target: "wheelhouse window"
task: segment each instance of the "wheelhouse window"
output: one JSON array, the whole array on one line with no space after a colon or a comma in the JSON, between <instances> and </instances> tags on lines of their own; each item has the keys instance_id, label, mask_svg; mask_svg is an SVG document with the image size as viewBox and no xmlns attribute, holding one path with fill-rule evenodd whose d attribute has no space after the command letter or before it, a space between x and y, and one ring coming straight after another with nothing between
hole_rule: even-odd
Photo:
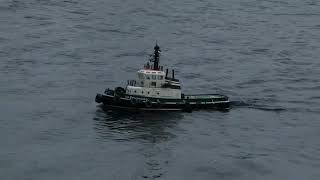
<instances>
[{"instance_id":1,"label":"wheelhouse window","mask_svg":"<svg viewBox=\"0 0 320 180\"><path fill-rule=\"evenodd\" d=\"M149 80L150 80L150 75L146 75L146 79Z\"/></svg>"},{"instance_id":2,"label":"wheelhouse window","mask_svg":"<svg viewBox=\"0 0 320 180\"><path fill-rule=\"evenodd\" d=\"M156 82L151 82L151 86L154 87L156 87Z\"/></svg>"},{"instance_id":3,"label":"wheelhouse window","mask_svg":"<svg viewBox=\"0 0 320 180\"><path fill-rule=\"evenodd\" d=\"M163 80L163 76L161 74L159 77L158 75L158 80Z\"/></svg>"},{"instance_id":4,"label":"wheelhouse window","mask_svg":"<svg viewBox=\"0 0 320 180\"><path fill-rule=\"evenodd\" d=\"M157 75L156 77L156 75L152 75L152 79L155 80L156 80Z\"/></svg>"}]
</instances>

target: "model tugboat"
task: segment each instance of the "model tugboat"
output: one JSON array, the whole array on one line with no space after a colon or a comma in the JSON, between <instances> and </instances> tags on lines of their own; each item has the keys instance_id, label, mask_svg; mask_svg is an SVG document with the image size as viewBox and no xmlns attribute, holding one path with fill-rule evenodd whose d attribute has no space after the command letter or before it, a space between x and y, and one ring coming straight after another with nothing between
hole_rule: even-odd
<instances>
[{"instance_id":1,"label":"model tugboat","mask_svg":"<svg viewBox=\"0 0 320 180\"><path fill-rule=\"evenodd\" d=\"M145 64L143 69L139 70L137 73L138 76L136 80L128 80L125 88L121 87L117 87L113 90L107 88L103 94L97 94L95 100L98 103L102 103L104 108L111 109L120 109L138 111L136 110L149 111L181 111L192 112L192 110L203 109L217 109L224 110L229 109L230 103L227 96L216 94L208 94L186 95L181 92L181 86L179 80L175 78L174 70L172 70L171 77L168 76L168 69L163 72L163 66L159 65L160 52L161 52L160 48L157 44L154 48L154 53L150 57L150 63Z\"/></svg>"}]
</instances>

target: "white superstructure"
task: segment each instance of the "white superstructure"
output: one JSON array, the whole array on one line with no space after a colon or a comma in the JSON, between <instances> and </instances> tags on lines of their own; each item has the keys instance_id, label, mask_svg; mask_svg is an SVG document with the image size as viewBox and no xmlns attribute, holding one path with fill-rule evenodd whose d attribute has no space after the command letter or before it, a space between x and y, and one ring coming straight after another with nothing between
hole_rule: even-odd
<instances>
[{"instance_id":1,"label":"white superstructure","mask_svg":"<svg viewBox=\"0 0 320 180\"><path fill-rule=\"evenodd\" d=\"M181 99L181 89L180 84L178 80L174 78L174 70L172 70L172 78L167 77L168 75L168 69L164 73L162 66L159 66L159 62L160 52L161 52L160 48L157 44L154 48L154 52L151 56L150 62L154 63L150 66L149 61L144 67L144 69L142 69L137 72L138 76L137 80L128 81L128 85L126 87L126 94L129 95L158 98L175 99Z\"/></svg>"},{"instance_id":2,"label":"white superstructure","mask_svg":"<svg viewBox=\"0 0 320 180\"><path fill-rule=\"evenodd\" d=\"M166 73L162 71L158 70L146 69L142 69L137 72L138 74L138 79L134 81L129 82L126 88L126 94L131 95L159 98L174 99L180 99L181 97L181 90L179 81L175 80L170 80L166 77Z\"/></svg>"}]
</instances>

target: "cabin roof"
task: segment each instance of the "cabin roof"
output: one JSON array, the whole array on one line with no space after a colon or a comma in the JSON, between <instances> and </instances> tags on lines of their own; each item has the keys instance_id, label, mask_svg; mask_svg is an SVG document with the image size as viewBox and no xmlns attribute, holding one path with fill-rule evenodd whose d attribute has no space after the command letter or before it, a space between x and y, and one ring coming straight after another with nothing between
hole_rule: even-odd
<instances>
[{"instance_id":1,"label":"cabin roof","mask_svg":"<svg viewBox=\"0 0 320 180\"><path fill-rule=\"evenodd\" d=\"M147 74L154 75L165 75L165 72L157 70L147 69L142 69L137 72L139 73Z\"/></svg>"}]
</instances>

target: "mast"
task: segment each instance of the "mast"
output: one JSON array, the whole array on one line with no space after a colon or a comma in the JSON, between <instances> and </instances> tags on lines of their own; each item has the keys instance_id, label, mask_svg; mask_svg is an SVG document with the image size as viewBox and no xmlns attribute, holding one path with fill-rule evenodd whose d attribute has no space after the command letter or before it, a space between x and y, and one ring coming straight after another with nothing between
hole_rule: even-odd
<instances>
[{"instance_id":1,"label":"mast","mask_svg":"<svg viewBox=\"0 0 320 180\"><path fill-rule=\"evenodd\" d=\"M154 53L153 57L154 55L153 63L154 61L154 65L153 69L155 70L159 70L159 61L160 53L161 51L159 46L158 45L157 43L154 48Z\"/></svg>"}]
</instances>

